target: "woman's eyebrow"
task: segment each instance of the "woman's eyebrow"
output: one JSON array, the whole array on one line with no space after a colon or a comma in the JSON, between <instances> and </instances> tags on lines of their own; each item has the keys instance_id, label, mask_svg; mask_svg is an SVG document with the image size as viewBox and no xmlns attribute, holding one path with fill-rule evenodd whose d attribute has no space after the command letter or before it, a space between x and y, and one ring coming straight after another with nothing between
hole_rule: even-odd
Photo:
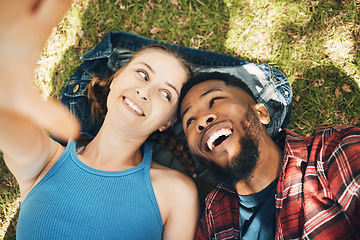
<instances>
[{"instance_id":1,"label":"woman's eyebrow","mask_svg":"<svg viewBox=\"0 0 360 240\"><path fill-rule=\"evenodd\" d=\"M143 65L145 65L153 74L157 74L156 73L152 67L148 64L144 62L138 62ZM178 96L180 95L178 90L177 90L175 86L168 82L165 82L165 84L172 88L173 90L174 88L174 90Z\"/></svg>"},{"instance_id":2,"label":"woman's eyebrow","mask_svg":"<svg viewBox=\"0 0 360 240\"><path fill-rule=\"evenodd\" d=\"M144 65L154 74L155 74L155 72L151 66L144 62L140 62L138 63Z\"/></svg>"},{"instance_id":3,"label":"woman's eyebrow","mask_svg":"<svg viewBox=\"0 0 360 240\"><path fill-rule=\"evenodd\" d=\"M174 90L178 96L180 95L178 91L175 87L175 86L168 82L165 82L165 84L174 89Z\"/></svg>"}]
</instances>

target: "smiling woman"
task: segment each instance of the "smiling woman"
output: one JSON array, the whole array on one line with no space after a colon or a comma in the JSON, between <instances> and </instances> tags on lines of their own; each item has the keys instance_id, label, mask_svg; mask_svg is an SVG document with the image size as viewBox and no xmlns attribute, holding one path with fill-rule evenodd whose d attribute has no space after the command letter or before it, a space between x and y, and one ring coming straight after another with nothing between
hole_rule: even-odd
<instances>
[{"instance_id":1,"label":"smiling woman","mask_svg":"<svg viewBox=\"0 0 360 240\"><path fill-rule=\"evenodd\" d=\"M56 12L60 3L51 1L40 1L28 6L22 6L25 14L19 16L16 23L2 39L2 46L10 47L1 56L1 89L8 89L9 99L0 98L0 127L2 133L0 137L0 148L3 152L6 165L16 178L19 185L22 200L17 227L17 239L108 239L112 238L135 239L193 239L198 218L198 198L195 184L190 178L181 173L152 162L153 147L151 143L145 142L152 132L165 130L175 122L179 93L182 86L191 74L190 66L173 51L162 46L149 46L135 53L127 63L109 79L102 81L95 80L90 87L95 98L94 107L100 107L104 120L98 133L89 143L76 150L79 146L75 141L78 130L73 119L64 108L41 101L37 92L31 92L32 69L36 61L35 56L43 43L46 33L37 21L43 17L44 12ZM48 133L41 128L44 123L63 140L67 142L65 147L48 137ZM30 37L31 43L25 41L21 52L13 43L21 41ZM23 71L16 71L19 62L11 60L18 58L29 61L23 63ZM65 132L56 121L56 115L64 123L71 124ZM34 33L42 33L25 37L24 28L34 29ZM15 12L19 3L13 3L6 7ZM45 119L38 117L47 111L54 114ZM80 91L80 85L74 85L73 93ZM29 114L28 105L32 106Z\"/></svg>"},{"instance_id":2,"label":"smiling woman","mask_svg":"<svg viewBox=\"0 0 360 240\"><path fill-rule=\"evenodd\" d=\"M137 133L148 135L152 133L153 124L157 130L163 131L170 126L176 121L175 115L179 93L183 82L183 75L184 71L188 72L189 67L183 62L173 57L175 53L170 50L159 45L152 45L143 48L136 54L121 68L111 77L107 80L107 83L101 83L105 80L96 79L90 84L89 93L95 99L103 102L92 101L96 111L102 112L103 116L107 115L112 116L120 124L124 124L123 129L130 129L129 134L135 137ZM104 94L97 94L93 87L100 83L106 86L103 90ZM110 90L106 104L103 100L102 96ZM120 95L122 101L117 101ZM152 104L149 103L151 99Z\"/></svg>"}]
</instances>

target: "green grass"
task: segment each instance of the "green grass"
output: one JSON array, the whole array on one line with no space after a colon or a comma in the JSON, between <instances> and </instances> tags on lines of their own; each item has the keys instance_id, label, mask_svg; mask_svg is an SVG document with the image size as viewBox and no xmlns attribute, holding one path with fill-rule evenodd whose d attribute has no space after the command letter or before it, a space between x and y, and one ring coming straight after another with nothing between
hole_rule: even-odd
<instances>
[{"instance_id":1,"label":"green grass","mask_svg":"<svg viewBox=\"0 0 360 240\"><path fill-rule=\"evenodd\" d=\"M2 158L2 154L0 154L0 208L1 212L0 219L0 239L4 239L7 228L10 231L7 235L7 239L15 239L15 233L14 228L16 224L16 215L18 211L20 200L19 195L19 191L18 186L15 179L12 174L8 171Z\"/></svg>"},{"instance_id":2,"label":"green grass","mask_svg":"<svg viewBox=\"0 0 360 240\"><path fill-rule=\"evenodd\" d=\"M228 0L220 1L192 0L188 1L176 0L167 1L141 0L128 1L124 0L91 0L83 1L77 0L50 37L36 72L37 84L44 97L52 97L59 98L61 91L74 71L81 63L79 57L93 47L111 30L119 30L131 32L174 44L224 53L258 63L267 63L278 68L286 74L292 84L294 95L294 104L292 120L289 128L303 135L309 135L316 127L328 125L350 124L360 126L360 96L359 92L360 76L360 21L359 16L360 0L323 0L319 1L301 0ZM1 161L0 183L1 189L0 238L6 234L5 239L14 239L16 216L10 221L18 204L18 190L14 179Z\"/></svg>"}]
</instances>

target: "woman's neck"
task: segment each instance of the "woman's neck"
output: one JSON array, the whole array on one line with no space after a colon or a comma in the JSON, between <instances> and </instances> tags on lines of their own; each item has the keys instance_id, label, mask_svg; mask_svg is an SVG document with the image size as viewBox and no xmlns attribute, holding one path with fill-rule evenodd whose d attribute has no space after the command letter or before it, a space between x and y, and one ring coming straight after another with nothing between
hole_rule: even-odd
<instances>
[{"instance_id":1,"label":"woman's neck","mask_svg":"<svg viewBox=\"0 0 360 240\"><path fill-rule=\"evenodd\" d=\"M81 161L90 166L96 169L110 171L118 171L128 169L132 167L136 166L141 163L142 159L142 154L140 150L141 145L145 142L146 138L139 139L133 138L129 138L129 136L125 136L119 131L103 126L99 132L93 140L79 153L79 157Z\"/></svg>"}]
</instances>

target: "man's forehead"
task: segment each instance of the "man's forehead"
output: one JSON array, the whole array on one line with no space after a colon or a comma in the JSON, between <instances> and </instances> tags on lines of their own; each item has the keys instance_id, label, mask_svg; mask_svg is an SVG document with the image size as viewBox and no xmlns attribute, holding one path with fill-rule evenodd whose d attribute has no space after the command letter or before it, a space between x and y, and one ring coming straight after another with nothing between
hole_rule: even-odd
<instances>
[{"instance_id":1,"label":"man's forehead","mask_svg":"<svg viewBox=\"0 0 360 240\"><path fill-rule=\"evenodd\" d=\"M203 97L212 92L219 91L224 91L224 89L226 86L226 85L223 81L219 80L208 80L195 85L186 93L185 98L194 97L200 98Z\"/></svg>"},{"instance_id":2,"label":"man's forehead","mask_svg":"<svg viewBox=\"0 0 360 240\"><path fill-rule=\"evenodd\" d=\"M244 90L240 87L227 85L224 81L220 80L208 80L193 86L186 94L182 101L181 106L180 112L182 116L193 106L197 104L199 100L204 97L211 94L211 93L218 92L237 99L238 102L243 102L251 105L256 103L252 97Z\"/></svg>"},{"instance_id":3,"label":"man's forehead","mask_svg":"<svg viewBox=\"0 0 360 240\"><path fill-rule=\"evenodd\" d=\"M208 80L193 86L186 94L182 102L181 107L181 113L182 117L188 110L190 106L193 104L196 104L196 102L194 103L194 101L198 100L206 96L211 93L216 92L222 92L226 86L224 82L220 80Z\"/></svg>"}]
</instances>

